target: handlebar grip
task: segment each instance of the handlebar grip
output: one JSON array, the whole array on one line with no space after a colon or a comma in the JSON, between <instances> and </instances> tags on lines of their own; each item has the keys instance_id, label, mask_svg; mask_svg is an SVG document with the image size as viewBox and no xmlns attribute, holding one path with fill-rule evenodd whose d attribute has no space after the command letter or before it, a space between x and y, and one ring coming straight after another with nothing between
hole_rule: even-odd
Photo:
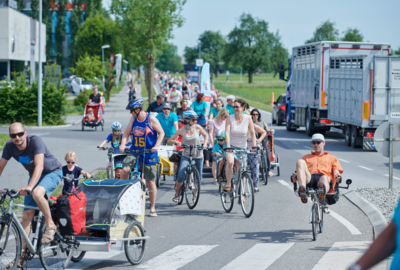
<instances>
[{"instance_id":1,"label":"handlebar grip","mask_svg":"<svg viewBox=\"0 0 400 270\"><path fill-rule=\"evenodd\" d=\"M26 191L28 195L31 195L32 193L32 191L27 189L24 190Z\"/></svg>"}]
</instances>

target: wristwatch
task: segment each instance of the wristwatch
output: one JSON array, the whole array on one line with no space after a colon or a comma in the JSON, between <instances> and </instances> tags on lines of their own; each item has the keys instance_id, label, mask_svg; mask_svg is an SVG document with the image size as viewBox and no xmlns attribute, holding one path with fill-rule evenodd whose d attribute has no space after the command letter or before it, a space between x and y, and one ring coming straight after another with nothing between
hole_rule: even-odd
<instances>
[{"instance_id":1,"label":"wristwatch","mask_svg":"<svg viewBox=\"0 0 400 270\"><path fill-rule=\"evenodd\" d=\"M355 264L351 265L348 269L349 270L362 270L361 266L357 264Z\"/></svg>"}]
</instances>

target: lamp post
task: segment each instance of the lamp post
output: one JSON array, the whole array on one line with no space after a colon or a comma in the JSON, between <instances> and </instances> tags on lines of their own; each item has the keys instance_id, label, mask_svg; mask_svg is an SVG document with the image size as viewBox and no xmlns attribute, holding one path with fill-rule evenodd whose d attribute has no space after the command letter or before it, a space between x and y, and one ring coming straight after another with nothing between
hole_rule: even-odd
<instances>
[{"instance_id":1,"label":"lamp post","mask_svg":"<svg viewBox=\"0 0 400 270\"><path fill-rule=\"evenodd\" d=\"M110 45L104 45L100 48L102 48L102 57L103 69L104 67L104 49L110 48ZM102 83L103 89L102 88L104 94L105 90L105 80L103 75Z\"/></svg>"},{"instance_id":2,"label":"lamp post","mask_svg":"<svg viewBox=\"0 0 400 270\"><path fill-rule=\"evenodd\" d=\"M42 0L40 0L39 3L39 40L38 44L39 48L38 47L39 52L38 55L39 59L38 64L39 64L39 68L38 73L39 71L38 88L38 126L42 126L42 60L42 47L41 49L42 44L41 40L42 36L42 30L41 32L42 26Z\"/></svg>"},{"instance_id":3,"label":"lamp post","mask_svg":"<svg viewBox=\"0 0 400 270\"><path fill-rule=\"evenodd\" d=\"M201 59L201 40L197 40L199 48L199 59ZM200 76L201 72L200 74L201 68L200 66L199 68L199 85L200 83Z\"/></svg>"}]
</instances>

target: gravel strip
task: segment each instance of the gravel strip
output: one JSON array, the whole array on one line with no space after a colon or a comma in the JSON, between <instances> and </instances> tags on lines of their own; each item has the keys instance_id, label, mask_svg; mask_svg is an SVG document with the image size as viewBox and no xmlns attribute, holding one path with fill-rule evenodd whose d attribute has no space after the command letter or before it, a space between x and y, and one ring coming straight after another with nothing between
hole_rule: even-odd
<instances>
[{"instance_id":1,"label":"gravel strip","mask_svg":"<svg viewBox=\"0 0 400 270\"><path fill-rule=\"evenodd\" d=\"M378 208L382 213L386 219L388 223L392 220L393 215L399 199L400 186L392 189L386 188L366 188L354 190L357 194L367 200Z\"/></svg>"}]
</instances>

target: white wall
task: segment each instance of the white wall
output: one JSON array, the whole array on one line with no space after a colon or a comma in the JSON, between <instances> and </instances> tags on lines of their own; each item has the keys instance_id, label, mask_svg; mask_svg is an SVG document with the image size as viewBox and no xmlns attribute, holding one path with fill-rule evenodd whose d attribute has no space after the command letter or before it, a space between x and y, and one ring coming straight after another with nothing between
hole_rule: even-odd
<instances>
[{"instance_id":1,"label":"white wall","mask_svg":"<svg viewBox=\"0 0 400 270\"><path fill-rule=\"evenodd\" d=\"M0 60L11 60L30 61L30 22L31 18L28 16L8 7L2 7L0 10ZM46 26L42 22L42 62L46 61L45 49L46 45ZM39 22L36 20L36 29L35 62L39 61L38 51L39 45ZM15 41L15 49L12 53L12 41L14 35Z\"/></svg>"}]
</instances>

